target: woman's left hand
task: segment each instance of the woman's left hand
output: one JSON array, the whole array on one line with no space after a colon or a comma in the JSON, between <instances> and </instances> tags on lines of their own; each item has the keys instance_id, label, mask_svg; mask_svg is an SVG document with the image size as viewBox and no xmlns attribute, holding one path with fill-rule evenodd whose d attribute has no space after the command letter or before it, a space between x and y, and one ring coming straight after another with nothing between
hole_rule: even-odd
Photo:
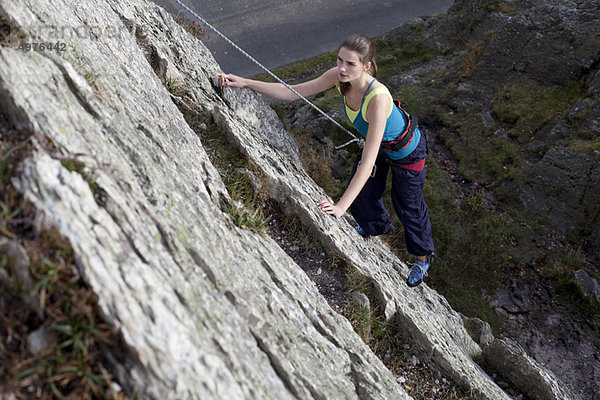
<instances>
[{"instance_id":1,"label":"woman's left hand","mask_svg":"<svg viewBox=\"0 0 600 400\"><path fill-rule=\"evenodd\" d=\"M345 212L346 211L334 204L333 204L326 200L320 200L317 204L321 210L327 213L336 217L337 218L341 217Z\"/></svg>"},{"instance_id":2,"label":"woman's left hand","mask_svg":"<svg viewBox=\"0 0 600 400\"><path fill-rule=\"evenodd\" d=\"M240 88L246 86L247 82L244 78L238 76L233 74L228 74L218 73L213 76L213 78L219 78L219 83L221 88L226 87L235 87Z\"/></svg>"}]
</instances>

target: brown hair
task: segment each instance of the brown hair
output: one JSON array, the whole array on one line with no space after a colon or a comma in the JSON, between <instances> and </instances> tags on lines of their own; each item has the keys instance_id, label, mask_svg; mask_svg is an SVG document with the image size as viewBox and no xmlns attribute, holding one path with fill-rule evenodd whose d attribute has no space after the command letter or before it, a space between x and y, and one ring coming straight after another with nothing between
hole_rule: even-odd
<instances>
[{"instance_id":1,"label":"brown hair","mask_svg":"<svg viewBox=\"0 0 600 400\"><path fill-rule=\"evenodd\" d=\"M372 40L366 36L361 34L353 34L348 37L342 42L338 48L338 52L342 47L358 53L361 62L364 64L371 62L371 67L370 72L373 77L377 76L378 69L375 60L375 46ZM344 96L351 86L349 82L340 82L340 89Z\"/></svg>"}]
</instances>

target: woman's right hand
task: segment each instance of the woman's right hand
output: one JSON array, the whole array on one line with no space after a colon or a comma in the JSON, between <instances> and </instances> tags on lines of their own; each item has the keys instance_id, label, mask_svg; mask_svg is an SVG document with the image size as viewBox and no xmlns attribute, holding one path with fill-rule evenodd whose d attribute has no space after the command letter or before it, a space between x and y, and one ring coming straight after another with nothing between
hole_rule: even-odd
<instances>
[{"instance_id":1,"label":"woman's right hand","mask_svg":"<svg viewBox=\"0 0 600 400\"><path fill-rule=\"evenodd\" d=\"M246 80L243 78L233 74L228 74L218 73L213 76L213 78L218 76L219 80L220 87L234 87L241 88L246 86Z\"/></svg>"}]
</instances>

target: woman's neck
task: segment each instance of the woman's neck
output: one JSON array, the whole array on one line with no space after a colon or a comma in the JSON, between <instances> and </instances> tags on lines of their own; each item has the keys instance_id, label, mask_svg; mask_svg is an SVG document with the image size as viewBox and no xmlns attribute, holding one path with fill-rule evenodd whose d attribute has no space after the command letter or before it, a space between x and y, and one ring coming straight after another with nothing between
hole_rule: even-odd
<instances>
[{"instance_id":1,"label":"woman's neck","mask_svg":"<svg viewBox=\"0 0 600 400\"><path fill-rule=\"evenodd\" d=\"M365 92L371 83L373 79L373 76L366 72L354 81L350 82L352 88L358 92Z\"/></svg>"}]
</instances>

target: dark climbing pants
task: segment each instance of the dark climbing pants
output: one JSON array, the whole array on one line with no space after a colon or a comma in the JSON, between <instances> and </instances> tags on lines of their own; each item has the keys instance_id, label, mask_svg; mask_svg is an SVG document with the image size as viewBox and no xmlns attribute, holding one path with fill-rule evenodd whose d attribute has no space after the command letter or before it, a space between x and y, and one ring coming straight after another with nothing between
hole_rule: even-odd
<instances>
[{"instance_id":1,"label":"dark climbing pants","mask_svg":"<svg viewBox=\"0 0 600 400\"><path fill-rule=\"evenodd\" d=\"M389 213L384 204L382 199L386 186L388 172L391 168L392 182L391 199L395 211L404 228L405 240L408 252L416 256L422 256L431 255L434 251L432 236L432 230L428 214L428 209L423 196L423 190L426 173L425 168L419 172L407 169L397 165L391 165L386 161L386 157L381 151L376 161L376 173L374 177L370 177L360 193L351 206L350 210L355 219L368 235L378 235L386 233L391 229L392 225ZM352 171L351 180L355 173L362 154L359 154Z\"/></svg>"}]
</instances>

